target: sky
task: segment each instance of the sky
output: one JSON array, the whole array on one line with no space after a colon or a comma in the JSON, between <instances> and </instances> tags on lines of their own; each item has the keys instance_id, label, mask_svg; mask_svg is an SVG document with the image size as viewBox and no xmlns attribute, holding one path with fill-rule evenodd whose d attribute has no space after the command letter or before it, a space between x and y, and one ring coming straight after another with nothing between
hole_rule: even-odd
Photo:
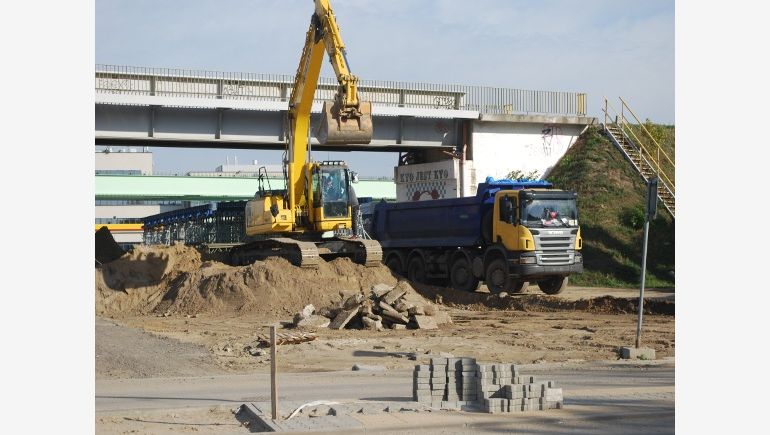
<instances>
[{"instance_id":1,"label":"sky","mask_svg":"<svg viewBox=\"0 0 770 435\"><path fill-rule=\"evenodd\" d=\"M600 117L604 96L615 101L622 96L640 117L667 124L674 124L674 45L675 9L673 0L594 0L586 2L567 0L477 0L472 2L457 0L331 0L331 4L341 30L352 72L363 79L456 84L588 93L588 115ZM313 7L312 0L95 0L95 63L102 64L277 74L295 74ZM182 173L192 170L211 170L229 158L244 162L257 160L265 164L280 164L281 151L203 150L153 148L156 173ZM327 153L329 158L346 160L364 175L391 176L395 153ZM333 78L333 70L325 61L321 76Z\"/></svg>"}]
</instances>

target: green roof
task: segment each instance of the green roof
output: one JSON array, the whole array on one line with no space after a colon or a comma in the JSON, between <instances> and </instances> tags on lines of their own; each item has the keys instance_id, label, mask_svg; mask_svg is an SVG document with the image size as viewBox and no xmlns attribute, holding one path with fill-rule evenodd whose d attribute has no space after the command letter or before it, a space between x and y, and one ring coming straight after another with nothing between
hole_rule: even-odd
<instances>
[{"instance_id":1,"label":"green roof","mask_svg":"<svg viewBox=\"0 0 770 435\"><path fill-rule=\"evenodd\" d=\"M238 200L251 198L258 189L258 180L254 178L174 176L139 176L95 175L95 193L96 199L129 199L162 200L170 199L214 201L223 200ZM395 199L396 195L396 186L393 181L383 180L362 180L354 185L356 195L361 198L365 197ZM269 181L271 189L284 189L284 183L282 179L271 179Z\"/></svg>"}]
</instances>

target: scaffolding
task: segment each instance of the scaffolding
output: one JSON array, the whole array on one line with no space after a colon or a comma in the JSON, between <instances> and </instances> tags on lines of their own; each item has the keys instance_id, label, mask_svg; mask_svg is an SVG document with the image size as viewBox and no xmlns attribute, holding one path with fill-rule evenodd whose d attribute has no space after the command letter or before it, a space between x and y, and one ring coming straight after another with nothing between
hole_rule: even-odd
<instances>
[{"instance_id":1,"label":"scaffolding","mask_svg":"<svg viewBox=\"0 0 770 435\"><path fill-rule=\"evenodd\" d=\"M144 229L143 240L146 245L170 245L175 242L181 242L187 245L214 244L232 244L241 243L245 236L245 228L244 217L246 201L228 201L202 205L158 214L144 218Z\"/></svg>"}]
</instances>

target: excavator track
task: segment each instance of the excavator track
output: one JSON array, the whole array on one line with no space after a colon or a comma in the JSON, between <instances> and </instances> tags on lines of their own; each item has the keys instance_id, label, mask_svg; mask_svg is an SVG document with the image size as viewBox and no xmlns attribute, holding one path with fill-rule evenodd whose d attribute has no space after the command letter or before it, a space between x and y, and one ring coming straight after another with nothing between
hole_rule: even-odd
<instances>
[{"instance_id":1,"label":"excavator track","mask_svg":"<svg viewBox=\"0 0 770 435\"><path fill-rule=\"evenodd\" d=\"M366 239L342 237L336 237L319 243L318 248L321 257L328 261L341 257L350 258L354 263L363 265L368 267L372 267L380 265L382 260L382 251L381 246L378 241Z\"/></svg>"},{"instance_id":2,"label":"excavator track","mask_svg":"<svg viewBox=\"0 0 770 435\"><path fill-rule=\"evenodd\" d=\"M272 238L272 240L282 245L282 249L292 252L294 261L290 260L295 265L305 268L317 268L320 261L320 256L315 243L295 240L288 238Z\"/></svg>"},{"instance_id":3,"label":"excavator track","mask_svg":"<svg viewBox=\"0 0 770 435\"><path fill-rule=\"evenodd\" d=\"M317 268L320 261L319 253L315 243L295 240L290 238L278 237L246 243L232 248L230 258L232 265L241 265L250 264L257 260L263 260L273 257L280 257L287 260L296 266L307 268Z\"/></svg>"},{"instance_id":4,"label":"excavator track","mask_svg":"<svg viewBox=\"0 0 770 435\"><path fill-rule=\"evenodd\" d=\"M307 268L317 268L322 257L327 260L342 257L351 258L355 263L370 267L380 266L382 259L382 249L380 243L374 240L354 238L337 238L317 243L310 241L301 241L285 237L276 237L251 242L233 247L230 254L230 262L234 265L243 265L250 264L257 260L263 260L273 257L283 257L296 266Z\"/></svg>"},{"instance_id":5,"label":"excavator track","mask_svg":"<svg viewBox=\"0 0 770 435\"><path fill-rule=\"evenodd\" d=\"M382 264L383 253L380 243L374 240L366 239L360 239L353 242L359 244L359 248L364 256L357 258L362 264L368 267L374 267Z\"/></svg>"}]
</instances>

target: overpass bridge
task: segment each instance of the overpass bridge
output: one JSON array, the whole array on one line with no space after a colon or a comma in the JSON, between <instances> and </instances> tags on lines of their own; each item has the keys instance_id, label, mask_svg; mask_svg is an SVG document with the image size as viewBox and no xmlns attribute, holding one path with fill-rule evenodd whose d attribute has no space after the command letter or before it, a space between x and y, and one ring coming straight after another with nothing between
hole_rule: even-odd
<instances>
[{"instance_id":1,"label":"overpass bridge","mask_svg":"<svg viewBox=\"0 0 770 435\"><path fill-rule=\"evenodd\" d=\"M95 145L129 145L204 148L284 149L286 139L284 134L287 103L294 81L293 76L102 65L95 65ZM469 143L476 122L499 122L545 124L586 124L586 93L538 91L476 86L360 80L359 89L362 98L372 102L374 134L371 144L323 146L311 135L311 146L330 151L406 151L429 148L454 148ZM322 100L332 99L337 87L337 79L321 78L315 96L311 129L318 125Z\"/></svg>"}]
</instances>

